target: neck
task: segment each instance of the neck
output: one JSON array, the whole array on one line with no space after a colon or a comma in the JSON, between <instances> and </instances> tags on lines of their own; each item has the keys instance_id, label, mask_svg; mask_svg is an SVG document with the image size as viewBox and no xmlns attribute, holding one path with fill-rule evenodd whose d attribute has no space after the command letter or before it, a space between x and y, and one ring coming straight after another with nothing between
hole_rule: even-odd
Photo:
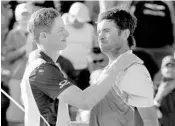
<instances>
[{"instance_id":1,"label":"neck","mask_svg":"<svg viewBox=\"0 0 175 126\"><path fill-rule=\"evenodd\" d=\"M44 47L39 46L38 49L40 49L42 51L48 56L56 63L57 60L59 56L59 52L61 51L52 51L54 50L50 51L50 49L42 48Z\"/></svg>"},{"instance_id":2,"label":"neck","mask_svg":"<svg viewBox=\"0 0 175 126\"><path fill-rule=\"evenodd\" d=\"M117 49L112 51L109 53L107 55L109 59L109 64L110 64L115 60L122 54L130 50L129 48L124 48L126 49L121 49L117 50Z\"/></svg>"}]
</instances>

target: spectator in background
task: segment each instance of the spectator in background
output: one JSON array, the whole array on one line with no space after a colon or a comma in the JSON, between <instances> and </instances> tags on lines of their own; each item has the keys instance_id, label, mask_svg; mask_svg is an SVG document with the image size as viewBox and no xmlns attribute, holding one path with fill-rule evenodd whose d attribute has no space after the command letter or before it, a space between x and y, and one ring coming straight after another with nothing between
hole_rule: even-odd
<instances>
[{"instance_id":1,"label":"spectator in background","mask_svg":"<svg viewBox=\"0 0 175 126\"><path fill-rule=\"evenodd\" d=\"M12 11L12 17L10 21L9 28L9 30L12 30L15 22L16 22L15 15L15 9L18 4L19 4L18 1L9 0L9 4Z\"/></svg>"},{"instance_id":2,"label":"spectator in background","mask_svg":"<svg viewBox=\"0 0 175 126\"><path fill-rule=\"evenodd\" d=\"M160 126L174 126L175 124L175 119L174 121L175 113L175 60L173 56L166 56L162 61L161 69L160 71L155 78L154 82L156 94L155 96L154 103L157 107L158 117L159 115Z\"/></svg>"},{"instance_id":3,"label":"spectator in background","mask_svg":"<svg viewBox=\"0 0 175 126\"><path fill-rule=\"evenodd\" d=\"M159 68L160 68L162 59L167 55L169 55L171 54L173 49L172 46L174 41L173 34L173 25L172 21L171 12L168 5L163 1L154 1L150 0L152 1L133 1L131 5L131 10L137 18L138 20L137 26L135 31L134 36L136 40L136 44L137 48L144 50L150 54L156 62Z\"/></svg>"},{"instance_id":4,"label":"spectator in background","mask_svg":"<svg viewBox=\"0 0 175 126\"><path fill-rule=\"evenodd\" d=\"M4 55L4 50L5 52L4 48L5 44L4 43L9 30L10 19L12 18L12 9L11 11L9 1L1 1L1 88L8 93L9 93L9 90L8 85L7 85L10 78L10 72L8 68L9 68L9 64L6 63ZM6 112L9 105L9 100L2 92L1 94L1 125L3 126L7 126Z\"/></svg>"},{"instance_id":5,"label":"spectator in background","mask_svg":"<svg viewBox=\"0 0 175 126\"><path fill-rule=\"evenodd\" d=\"M64 51L63 50L61 55L70 60L72 63L76 71L76 77L77 75L76 83L79 88L84 89L89 86L89 79L90 73L87 67L87 57L89 53L93 46L94 36L95 34L93 26L90 24L86 22L89 22L91 20L89 15L89 11L86 5L82 3L78 2L76 2L70 7L69 12L70 13L67 13L62 16L64 21L67 26L66 27L67 30L70 34L67 40L67 47Z\"/></svg>"},{"instance_id":6,"label":"spectator in background","mask_svg":"<svg viewBox=\"0 0 175 126\"><path fill-rule=\"evenodd\" d=\"M12 10L10 9L10 5L8 1L2 1L1 4L1 46L3 44L6 38L6 36L9 30L9 27L10 21L12 17Z\"/></svg>"},{"instance_id":7,"label":"spectator in background","mask_svg":"<svg viewBox=\"0 0 175 126\"><path fill-rule=\"evenodd\" d=\"M125 8L126 11L128 9L131 2L132 1L111 1L103 0L99 0L100 12L101 13L105 11L114 7L120 7L118 6Z\"/></svg>"},{"instance_id":8,"label":"spectator in background","mask_svg":"<svg viewBox=\"0 0 175 126\"><path fill-rule=\"evenodd\" d=\"M39 8L50 8L50 7L55 9L59 11L60 11L60 5L59 1L51 0L47 1L49 0L36 0L32 1L28 1L28 3L31 3L35 6Z\"/></svg>"},{"instance_id":9,"label":"spectator in background","mask_svg":"<svg viewBox=\"0 0 175 126\"><path fill-rule=\"evenodd\" d=\"M27 30L27 26L28 20L32 12L32 6L26 3L18 4L15 10L16 25L14 27L8 34L7 38L5 42L5 58L11 65L10 70L11 68L12 74L12 76L10 80L8 85L10 90L10 94L19 104L20 102L20 84L25 68L27 62L26 51L26 46ZM23 125L24 115L23 111L18 108L13 102L10 102L10 105L7 111L7 119L9 122L9 126L16 124L17 125Z\"/></svg>"},{"instance_id":10,"label":"spectator in background","mask_svg":"<svg viewBox=\"0 0 175 126\"><path fill-rule=\"evenodd\" d=\"M87 7L89 8L90 12L90 16L92 21L89 23L93 23L91 24L96 25L95 23L97 20L100 9L99 2L98 0L97 1L93 1L85 0L84 2Z\"/></svg>"},{"instance_id":11,"label":"spectator in background","mask_svg":"<svg viewBox=\"0 0 175 126\"><path fill-rule=\"evenodd\" d=\"M59 3L60 7L60 13L63 14L69 12L69 10L72 4L76 2L78 1L70 1L60 0L56 2L58 2ZM81 2L84 3L84 1L79 1L77 2Z\"/></svg>"}]
</instances>

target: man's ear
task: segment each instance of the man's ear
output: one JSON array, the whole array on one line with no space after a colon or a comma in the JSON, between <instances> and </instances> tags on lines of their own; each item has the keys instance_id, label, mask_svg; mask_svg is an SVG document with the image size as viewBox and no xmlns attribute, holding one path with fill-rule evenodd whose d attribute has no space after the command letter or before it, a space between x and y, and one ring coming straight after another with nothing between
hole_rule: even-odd
<instances>
[{"instance_id":1,"label":"man's ear","mask_svg":"<svg viewBox=\"0 0 175 126\"><path fill-rule=\"evenodd\" d=\"M41 32L40 35L40 39L46 39L47 37L47 36L45 32Z\"/></svg>"},{"instance_id":2,"label":"man's ear","mask_svg":"<svg viewBox=\"0 0 175 126\"><path fill-rule=\"evenodd\" d=\"M124 30L123 31L122 36L124 40L127 40L130 34L130 30L128 29Z\"/></svg>"}]
</instances>

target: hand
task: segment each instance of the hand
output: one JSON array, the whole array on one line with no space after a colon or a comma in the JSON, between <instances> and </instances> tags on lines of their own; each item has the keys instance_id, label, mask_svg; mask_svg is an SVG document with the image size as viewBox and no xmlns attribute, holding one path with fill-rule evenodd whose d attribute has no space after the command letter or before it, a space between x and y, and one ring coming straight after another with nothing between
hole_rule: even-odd
<instances>
[{"instance_id":1,"label":"hand","mask_svg":"<svg viewBox=\"0 0 175 126\"><path fill-rule=\"evenodd\" d=\"M156 110L158 119L161 119L162 118L162 114L160 110L157 108Z\"/></svg>"},{"instance_id":2,"label":"hand","mask_svg":"<svg viewBox=\"0 0 175 126\"><path fill-rule=\"evenodd\" d=\"M175 81L172 81L167 83L163 82L161 83L158 89L158 91L155 97L155 103L158 103L160 105L163 98L169 94L174 88L175 90Z\"/></svg>"},{"instance_id":3,"label":"hand","mask_svg":"<svg viewBox=\"0 0 175 126\"><path fill-rule=\"evenodd\" d=\"M172 91L174 88L175 90L175 80L171 81L167 83L164 83L164 82L160 84L159 89L158 87L158 91L160 91L164 94L166 95Z\"/></svg>"}]
</instances>

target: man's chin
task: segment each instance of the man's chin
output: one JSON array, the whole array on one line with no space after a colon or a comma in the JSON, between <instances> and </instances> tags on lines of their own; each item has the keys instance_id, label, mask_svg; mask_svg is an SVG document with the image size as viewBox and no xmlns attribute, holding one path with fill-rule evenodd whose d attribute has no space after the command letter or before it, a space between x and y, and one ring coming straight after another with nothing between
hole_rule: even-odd
<instances>
[{"instance_id":1,"label":"man's chin","mask_svg":"<svg viewBox=\"0 0 175 126\"><path fill-rule=\"evenodd\" d=\"M59 51L63 51L67 46L68 45L65 45L61 47L60 46Z\"/></svg>"},{"instance_id":2,"label":"man's chin","mask_svg":"<svg viewBox=\"0 0 175 126\"><path fill-rule=\"evenodd\" d=\"M103 53L107 52L108 49L104 47L100 47L101 52Z\"/></svg>"},{"instance_id":3,"label":"man's chin","mask_svg":"<svg viewBox=\"0 0 175 126\"><path fill-rule=\"evenodd\" d=\"M62 47L61 51L62 50L66 49L67 45L66 44Z\"/></svg>"}]
</instances>

